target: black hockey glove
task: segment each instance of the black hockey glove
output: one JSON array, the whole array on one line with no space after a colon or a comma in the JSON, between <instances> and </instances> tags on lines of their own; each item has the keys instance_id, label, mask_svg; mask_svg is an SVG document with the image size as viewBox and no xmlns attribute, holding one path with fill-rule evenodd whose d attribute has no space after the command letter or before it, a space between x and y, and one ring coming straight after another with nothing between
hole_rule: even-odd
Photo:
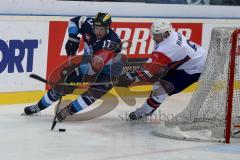
<instances>
[{"instance_id":1,"label":"black hockey glove","mask_svg":"<svg viewBox=\"0 0 240 160\"><path fill-rule=\"evenodd\" d=\"M80 38L75 35L71 35L70 33L69 38L65 46L66 52L68 56L71 56L76 55L77 51L79 47L80 42Z\"/></svg>"}]
</instances>

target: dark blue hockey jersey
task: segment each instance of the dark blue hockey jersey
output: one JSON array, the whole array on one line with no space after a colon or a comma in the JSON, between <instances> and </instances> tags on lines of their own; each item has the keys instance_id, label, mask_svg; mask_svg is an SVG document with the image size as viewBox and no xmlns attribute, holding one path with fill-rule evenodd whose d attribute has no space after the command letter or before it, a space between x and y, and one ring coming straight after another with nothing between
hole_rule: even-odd
<instances>
[{"instance_id":1,"label":"dark blue hockey jersey","mask_svg":"<svg viewBox=\"0 0 240 160\"><path fill-rule=\"evenodd\" d=\"M88 18L84 16L77 16L79 17L72 18L69 23L68 32L70 34L74 34L76 35L81 34L83 39L84 39L85 43L87 43L90 48L93 55L102 51L102 50L113 51L115 52L113 53L119 53L121 50L121 41L118 35L110 28L108 33L103 39L99 40L97 40L96 36L93 30L93 18Z\"/></svg>"}]
</instances>

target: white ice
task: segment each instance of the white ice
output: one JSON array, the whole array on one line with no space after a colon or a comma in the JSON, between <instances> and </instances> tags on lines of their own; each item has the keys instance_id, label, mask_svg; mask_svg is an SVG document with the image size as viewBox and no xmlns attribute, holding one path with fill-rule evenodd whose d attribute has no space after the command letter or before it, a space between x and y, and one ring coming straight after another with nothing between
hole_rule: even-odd
<instances>
[{"instance_id":1,"label":"white ice","mask_svg":"<svg viewBox=\"0 0 240 160\"><path fill-rule=\"evenodd\" d=\"M199 159L210 160L214 159L223 160L236 160L240 158L240 139L233 139L231 144L201 142L194 142L161 138L152 134L153 128L157 126L157 121L150 121L142 123L138 122L130 122L122 119L127 111L128 113L141 105L146 98L137 98L137 104L133 106L129 106L121 100L116 109L106 115L87 121L58 123L54 131L50 131L50 127L53 119L53 107L42 112L41 115L33 116L21 116L23 109L27 104L11 105L4 105L0 106L0 160L88 160L173 160L186 160ZM180 111L188 102L190 95L185 93L168 98L166 102L160 108L163 112L170 113ZM67 132L61 132L55 131L59 128L65 128Z\"/></svg>"}]
</instances>

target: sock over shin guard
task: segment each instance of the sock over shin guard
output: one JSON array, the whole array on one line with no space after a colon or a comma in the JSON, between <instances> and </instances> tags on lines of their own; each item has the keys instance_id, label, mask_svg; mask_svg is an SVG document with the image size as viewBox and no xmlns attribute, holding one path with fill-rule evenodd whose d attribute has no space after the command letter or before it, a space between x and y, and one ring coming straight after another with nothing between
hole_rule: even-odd
<instances>
[{"instance_id":1,"label":"sock over shin guard","mask_svg":"<svg viewBox=\"0 0 240 160\"><path fill-rule=\"evenodd\" d=\"M41 99L38 103L38 105L40 109L41 110L42 110L48 107L55 102L60 99L61 94L56 92L52 89L48 91Z\"/></svg>"},{"instance_id":2,"label":"sock over shin guard","mask_svg":"<svg viewBox=\"0 0 240 160\"><path fill-rule=\"evenodd\" d=\"M111 91L112 85L93 85L88 88L88 90L81 95L75 100L71 103L70 111L73 113L79 112L80 111L89 106L93 103L98 99L105 95L110 89Z\"/></svg>"}]
</instances>

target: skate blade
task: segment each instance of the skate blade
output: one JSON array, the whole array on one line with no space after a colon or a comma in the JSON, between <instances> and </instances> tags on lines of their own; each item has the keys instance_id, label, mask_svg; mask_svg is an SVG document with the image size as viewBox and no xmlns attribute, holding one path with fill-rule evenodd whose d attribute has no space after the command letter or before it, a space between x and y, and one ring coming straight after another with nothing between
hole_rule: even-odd
<instances>
[{"instance_id":1,"label":"skate blade","mask_svg":"<svg viewBox=\"0 0 240 160\"><path fill-rule=\"evenodd\" d=\"M24 116L40 116L41 115L40 111L39 113L35 113L30 115L28 115L24 112L19 115Z\"/></svg>"}]
</instances>

